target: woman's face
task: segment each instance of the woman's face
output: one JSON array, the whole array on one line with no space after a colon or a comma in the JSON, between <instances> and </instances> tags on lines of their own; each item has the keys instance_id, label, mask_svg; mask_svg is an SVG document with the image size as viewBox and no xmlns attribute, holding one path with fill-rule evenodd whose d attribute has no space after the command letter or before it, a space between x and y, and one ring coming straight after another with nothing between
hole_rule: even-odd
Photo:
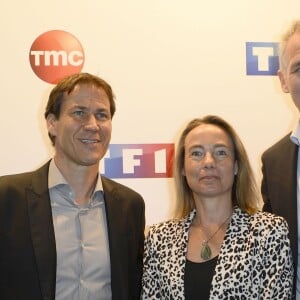
<instances>
[{"instance_id":1,"label":"woman's face","mask_svg":"<svg viewBox=\"0 0 300 300\"><path fill-rule=\"evenodd\" d=\"M184 167L183 174L186 178L188 184L193 193L195 198L227 197L231 200L232 187L234 180L234 176L237 172L237 164L234 155L233 143L225 131L216 125L208 124L201 124L189 132L185 140L185 148Z\"/></svg>"}]
</instances>

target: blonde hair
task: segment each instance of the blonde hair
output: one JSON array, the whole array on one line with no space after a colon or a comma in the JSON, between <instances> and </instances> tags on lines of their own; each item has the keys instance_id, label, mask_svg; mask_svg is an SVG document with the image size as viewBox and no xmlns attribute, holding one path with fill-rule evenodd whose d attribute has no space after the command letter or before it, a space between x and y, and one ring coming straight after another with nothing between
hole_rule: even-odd
<instances>
[{"instance_id":1,"label":"blonde hair","mask_svg":"<svg viewBox=\"0 0 300 300\"><path fill-rule=\"evenodd\" d=\"M212 124L224 130L231 140L234 148L234 158L237 162L238 170L233 182L232 193L232 202L234 206L238 206L241 210L251 214L253 214L258 211L259 205L259 194L255 178L245 149L240 139L234 129L224 120L217 116L209 115L202 118L197 118L192 120L187 124L180 137L177 146L173 169L176 193L176 201L174 214L174 218L182 218L189 214L191 210L195 207L192 190L191 190L183 173L185 152L185 139L189 132L200 125L205 124Z\"/></svg>"},{"instance_id":2,"label":"blonde hair","mask_svg":"<svg viewBox=\"0 0 300 300\"><path fill-rule=\"evenodd\" d=\"M300 34L300 20L297 20L293 22L292 23L282 36L281 41L279 47L279 61L281 71L286 69L285 54L286 49L288 42L293 35L297 33L298 34Z\"/></svg>"}]
</instances>

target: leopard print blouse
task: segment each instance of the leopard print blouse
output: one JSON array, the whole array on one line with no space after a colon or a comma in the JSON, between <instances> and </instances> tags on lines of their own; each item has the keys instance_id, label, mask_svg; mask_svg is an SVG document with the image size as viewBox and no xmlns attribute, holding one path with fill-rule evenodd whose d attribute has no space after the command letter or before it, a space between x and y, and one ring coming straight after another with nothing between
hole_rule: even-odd
<instances>
[{"instance_id":1,"label":"leopard print blouse","mask_svg":"<svg viewBox=\"0 0 300 300\"><path fill-rule=\"evenodd\" d=\"M293 270L290 246L288 236L288 227L286 222L283 218L264 212L259 212L253 215L242 212L239 208L235 208L230 224L227 229L219 255L210 293L210 300L221 299L259 299L264 300L268 299L279 300L292 299ZM151 226L145 241L144 268L142 283L142 294L141 299L179 300L184 299L184 270L186 259L188 236L188 230L196 213L194 209L187 218L179 220L171 220Z\"/></svg>"}]
</instances>

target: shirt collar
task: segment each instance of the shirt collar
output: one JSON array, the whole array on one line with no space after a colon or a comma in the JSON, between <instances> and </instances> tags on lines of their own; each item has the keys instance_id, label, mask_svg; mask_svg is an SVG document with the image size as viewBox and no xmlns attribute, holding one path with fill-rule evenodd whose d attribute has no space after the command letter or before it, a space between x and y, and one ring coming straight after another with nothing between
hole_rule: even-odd
<instances>
[{"instance_id":1,"label":"shirt collar","mask_svg":"<svg viewBox=\"0 0 300 300\"><path fill-rule=\"evenodd\" d=\"M49 189L50 189L59 185L68 185L68 183L56 165L54 159L52 159L50 163L49 169L48 182ZM98 176L95 188L93 194L99 191L103 192L103 188L102 184L101 177L98 172Z\"/></svg>"},{"instance_id":2,"label":"shirt collar","mask_svg":"<svg viewBox=\"0 0 300 300\"><path fill-rule=\"evenodd\" d=\"M292 142L298 146L300 146L300 120L299 120L296 126L292 132L290 138Z\"/></svg>"}]
</instances>

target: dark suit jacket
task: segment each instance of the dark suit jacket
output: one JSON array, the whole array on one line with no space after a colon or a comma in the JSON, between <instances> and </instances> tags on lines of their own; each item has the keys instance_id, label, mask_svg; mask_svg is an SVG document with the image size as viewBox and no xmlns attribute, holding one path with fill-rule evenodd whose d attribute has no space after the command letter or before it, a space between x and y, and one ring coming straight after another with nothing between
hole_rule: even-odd
<instances>
[{"instance_id":1,"label":"dark suit jacket","mask_svg":"<svg viewBox=\"0 0 300 300\"><path fill-rule=\"evenodd\" d=\"M56 250L54 230L48 188L48 174L49 162L37 170L29 173L4 176L0 178L0 299L11 300L42 300L55 300L56 269ZM139 298L140 284L142 269L142 254L143 250L145 218L144 213L144 201L139 194L124 186L107 178L102 177L108 224L108 232L110 252L112 300L131 300Z\"/></svg>"},{"instance_id":2,"label":"dark suit jacket","mask_svg":"<svg viewBox=\"0 0 300 300\"><path fill-rule=\"evenodd\" d=\"M298 248L297 210L297 168L298 148L290 139L290 134L288 134L278 142L264 152L262 156L262 170L263 176L261 189L264 202L263 210L268 211L281 216L287 220L289 227L289 235L292 249L295 274L297 270Z\"/></svg>"}]
</instances>

